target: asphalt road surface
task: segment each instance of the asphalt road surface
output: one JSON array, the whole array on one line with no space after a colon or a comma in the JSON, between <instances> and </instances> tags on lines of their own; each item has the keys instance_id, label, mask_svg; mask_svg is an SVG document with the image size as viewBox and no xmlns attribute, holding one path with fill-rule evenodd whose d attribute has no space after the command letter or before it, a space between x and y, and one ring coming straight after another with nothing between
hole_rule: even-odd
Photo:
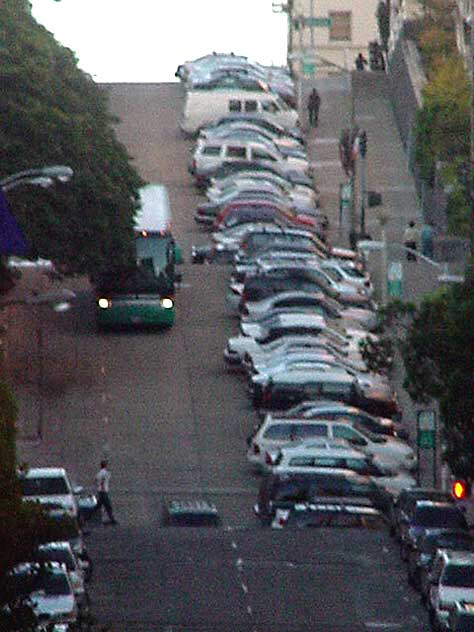
<instances>
[{"instance_id":1,"label":"asphalt road surface","mask_svg":"<svg viewBox=\"0 0 474 632\"><path fill-rule=\"evenodd\" d=\"M180 135L177 122L184 93L178 84L115 84L104 87L109 93L112 112L121 119L116 129L144 180L166 184L174 212L174 232L185 256L182 287L177 291L176 326L164 333L139 332L98 334L94 324L91 293L83 288L72 314L48 316L44 337L45 376L41 398L42 441L19 441L19 457L33 465L65 465L76 481L90 489L101 458L108 456L112 474L111 495L120 524L117 528L94 526L87 542L95 562L95 576L90 587L94 614L114 632L349 632L376 630L419 632L430 629L417 595L406 584L406 572L387 533L319 530L274 532L260 527L252 511L259 480L245 466L246 439L256 420L244 391L242 380L226 371L221 354L229 336L237 331L236 321L226 315L224 299L228 271L223 267L190 265L190 246L208 239L191 219L198 197L186 168L193 143ZM217 503L224 525L218 529L160 529L160 510L164 499L203 495Z\"/></svg>"}]
</instances>

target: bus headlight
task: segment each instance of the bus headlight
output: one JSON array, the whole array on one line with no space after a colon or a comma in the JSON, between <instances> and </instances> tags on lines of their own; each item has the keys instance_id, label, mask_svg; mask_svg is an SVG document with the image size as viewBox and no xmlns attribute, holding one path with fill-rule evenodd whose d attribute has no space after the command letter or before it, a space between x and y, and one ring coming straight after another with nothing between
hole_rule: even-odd
<instances>
[{"instance_id":1,"label":"bus headlight","mask_svg":"<svg viewBox=\"0 0 474 632\"><path fill-rule=\"evenodd\" d=\"M173 308L174 304L173 300L171 298L167 297L161 299L161 306L166 309L170 309Z\"/></svg>"},{"instance_id":2,"label":"bus headlight","mask_svg":"<svg viewBox=\"0 0 474 632\"><path fill-rule=\"evenodd\" d=\"M101 298L98 299L97 303L100 308L105 309L109 308L111 306L111 302L109 299L101 297Z\"/></svg>"}]
</instances>

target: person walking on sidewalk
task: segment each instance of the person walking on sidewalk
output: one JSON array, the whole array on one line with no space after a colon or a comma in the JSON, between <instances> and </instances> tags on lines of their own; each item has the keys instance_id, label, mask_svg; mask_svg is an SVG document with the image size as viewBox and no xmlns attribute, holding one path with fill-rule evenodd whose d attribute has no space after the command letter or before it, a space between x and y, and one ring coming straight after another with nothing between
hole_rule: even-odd
<instances>
[{"instance_id":1,"label":"person walking on sidewalk","mask_svg":"<svg viewBox=\"0 0 474 632\"><path fill-rule=\"evenodd\" d=\"M108 464L106 460L102 460L100 464L100 469L96 475L97 493L97 499L98 501L94 511L98 511L103 507L109 519L109 522L103 521L103 524L109 524L114 525L118 524L114 516L112 506L109 495L109 490L111 475L108 469Z\"/></svg>"},{"instance_id":2,"label":"person walking on sidewalk","mask_svg":"<svg viewBox=\"0 0 474 632\"><path fill-rule=\"evenodd\" d=\"M319 111L321 102L321 98L316 88L313 88L308 98L308 103L307 107L308 111L309 125L312 127L317 127L319 119Z\"/></svg>"},{"instance_id":3,"label":"person walking on sidewalk","mask_svg":"<svg viewBox=\"0 0 474 632\"><path fill-rule=\"evenodd\" d=\"M365 58L361 52L357 55L355 62L356 67L357 71L364 71L365 67L368 63L366 58Z\"/></svg>"},{"instance_id":4,"label":"person walking on sidewalk","mask_svg":"<svg viewBox=\"0 0 474 632\"><path fill-rule=\"evenodd\" d=\"M418 238L418 230L414 221L412 219L409 224L404 233L403 240L405 247L411 250L417 250ZM417 261L417 257L415 253L407 251L406 254L406 259L409 261Z\"/></svg>"}]
</instances>

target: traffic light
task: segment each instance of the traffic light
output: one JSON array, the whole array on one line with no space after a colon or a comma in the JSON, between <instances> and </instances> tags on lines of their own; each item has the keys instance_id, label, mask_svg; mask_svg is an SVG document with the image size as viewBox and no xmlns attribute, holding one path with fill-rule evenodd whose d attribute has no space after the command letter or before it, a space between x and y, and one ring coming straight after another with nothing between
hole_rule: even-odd
<instances>
[{"instance_id":1,"label":"traffic light","mask_svg":"<svg viewBox=\"0 0 474 632\"><path fill-rule=\"evenodd\" d=\"M457 500L461 500L465 499L470 496L470 486L465 480L461 479L457 479L453 481L451 489L453 497Z\"/></svg>"},{"instance_id":2,"label":"traffic light","mask_svg":"<svg viewBox=\"0 0 474 632\"><path fill-rule=\"evenodd\" d=\"M367 135L365 131L366 130L362 130L359 135L359 150L360 156L364 158L366 156L367 152Z\"/></svg>"}]
</instances>

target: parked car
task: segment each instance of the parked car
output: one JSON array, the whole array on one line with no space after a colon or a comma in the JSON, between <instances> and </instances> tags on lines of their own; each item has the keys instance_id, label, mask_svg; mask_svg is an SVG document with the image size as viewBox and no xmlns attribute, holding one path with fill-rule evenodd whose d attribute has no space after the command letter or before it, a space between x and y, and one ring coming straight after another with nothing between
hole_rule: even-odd
<instances>
[{"instance_id":1,"label":"parked car","mask_svg":"<svg viewBox=\"0 0 474 632\"><path fill-rule=\"evenodd\" d=\"M283 126L263 115L253 114L249 112L243 112L239 113L231 113L202 128L203 132L233 121L251 123L271 132L279 137L285 137L288 135L304 145L305 138L300 128L296 127L290 128Z\"/></svg>"},{"instance_id":2,"label":"parked car","mask_svg":"<svg viewBox=\"0 0 474 632\"><path fill-rule=\"evenodd\" d=\"M331 499L345 499L350 498L360 500L365 499L371 501L375 508L385 513L390 502L390 497L385 491L375 485L369 478L349 471L339 472L328 472L328 470L302 474L277 474L271 473L262 478L254 510L263 525L270 525L278 510L287 510L300 503L327 502Z\"/></svg>"},{"instance_id":3,"label":"parked car","mask_svg":"<svg viewBox=\"0 0 474 632\"><path fill-rule=\"evenodd\" d=\"M172 500L164 503L162 515L162 525L168 527L216 527L222 524L216 505L204 499L187 499L185 500Z\"/></svg>"},{"instance_id":4,"label":"parked car","mask_svg":"<svg viewBox=\"0 0 474 632\"><path fill-rule=\"evenodd\" d=\"M271 417L265 419L248 439L247 461L254 469L261 470L264 466L266 453L273 453L280 448L292 446L295 442L310 441L316 438L343 439L362 452L377 459L379 463L393 470L404 470L413 471L417 465L416 456L412 448L404 442L397 438L372 434L360 424L349 420L308 420Z\"/></svg>"},{"instance_id":5,"label":"parked car","mask_svg":"<svg viewBox=\"0 0 474 632\"><path fill-rule=\"evenodd\" d=\"M474 552L469 552L438 549L435 557L430 575L430 589L427 604L430 621L434 630L444 632L449 622L449 610L459 601L474 603Z\"/></svg>"},{"instance_id":6,"label":"parked car","mask_svg":"<svg viewBox=\"0 0 474 632\"><path fill-rule=\"evenodd\" d=\"M82 493L83 488L78 486L74 487L70 481L68 474L64 468L48 467L42 467L38 468L30 468L22 470L18 473L22 496L30 501L36 501L42 503L53 503L62 505L72 517L78 517L78 508L76 496Z\"/></svg>"},{"instance_id":7,"label":"parked car","mask_svg":"<svg viewBox=\"0 0 474 632\"><path fill-rule=\"evenodd\" d=\"M415 541L408 554L407 569L409 583L422 593L424 600L429 591L429 581L428 577L436 551L440 548L454 550L474 551L474 540L471 534L467 533L463 530L453 529L445 529L432 532L428 531L419 536Z\"/></svg>"},{"instance_id":8,"label":"parked car","mask_svg":"<svg viewBox=\"0 0 474 632\"><path fill-rule=\"evenodd\" d=\"M345 499L323 499L308 503L297 503L289 509L277 509L271 524L272 529L307 528L355 528L375 530L381 530L385 528L385 520L382 513L376 509L370 501L361 501L361 499L347 498Z\"/></svg>"},{"instance_id":9,"label":"parked car","mask_svg":"<svg viewBox=\"0 0 474 632\"><path fill-rule=\"evenodd\" d=\"M338 402L327 400L306 400L283 413L279 412L277 416L292 418L336 420L344 418L356 421L372 433L391 436L395 436L405 440L408 438L408 434L400 423L388 418L372 415L357 407Z\"/></svg>"},{"instance_id":10,"label":"parked car","mask_svg":"<svg viewBox=\"0 0 474 632\"><path fill-rule=\"evenodd\" d=\"M22 595L27 594L31 601L34 613L40 621L46 619L49 624L76 624L78 617L78 606L67 570L64 566L56 562L51 562L44 564L30 562L17 565L9 574L17 593Z\"/></svg>"},{"instance_id":11,"label":"parked car","mask_svg":"<svg viewBox=\"0 0 474 632\"><path fill-rule=\"evenodd\" d=\"M418 500L411 514L405 519L401 520L400 527L400 550L401 558L406 562L410 551L415 545L417 538L429 530L431 532L437 529L456 529L468 531L468 526L465 515L460 509L449 502L438 502L427 500Z\"/></svg>"},{"instance_id":12,"label":"parked car","mask_svg":"<svg viewBox=\"0 0 474 632\"><path fill-rule=\"evenodd\" d=\"M401 525L409 522L411 516L416 508L416 504L418 500L430 500L440 502L449 502L454 504L454 499L450 493L439 489L422 487L417 487L412 489L403 491L395 501L391 510L390 529L391 534L399 541L401 536Z\"/></svg>"},{"instance_id":13,"label":"parked car","mask_svg":"<svg viewBox=\"0 0 474 632\"><path fill-rule=\"evenodd\" d=\"M88 608L88 599L85 586L86 577L80 563L68 541L58 541L56 542L50 542L39 545L35 554L35 561L41 563L56 562L64 566L68 572L71 585L79 608Z\"/></svg>"},{"instance_id":14,"label":"parked car","mask_svg":"<svg viewBox=\"0 0 474 632\"><path fill-rule=\"evenodd\" d=\"M398 496L401 490L416 486L416 480L407 472L394 471L390 468L381 464L374 458L354 449L340 448L327 449L319 447L318 443L314 443L310 441L305 441L298 445L280 448L276 455L268 454L269 468L275 473L299 473L323 468L338 469L346 469L371 478L375 484L381 487L393 496Z\"/></svg>"}]
</instances>

